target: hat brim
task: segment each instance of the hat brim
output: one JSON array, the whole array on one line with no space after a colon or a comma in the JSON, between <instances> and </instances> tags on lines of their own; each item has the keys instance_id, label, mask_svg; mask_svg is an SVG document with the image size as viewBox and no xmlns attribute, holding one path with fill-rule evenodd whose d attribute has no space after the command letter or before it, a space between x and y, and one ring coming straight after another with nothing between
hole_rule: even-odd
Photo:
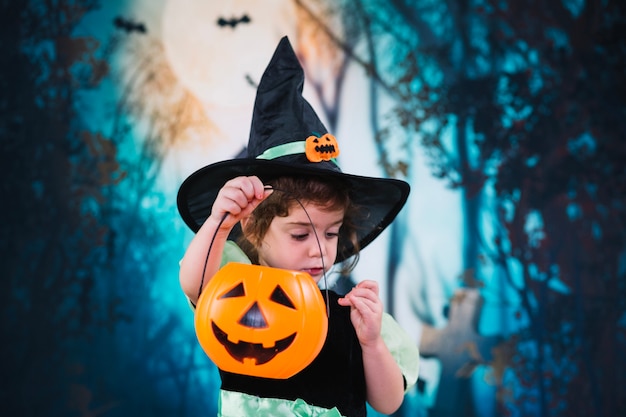
<instances>
[{"instance_id":1,"label":"hat brim","mask_svg":"<svg viewBox=\"0 0 626 417\"><path fill-rule=\"evenodd\" d=\"M411 188L408 183L396 179L359 176L332 170L321 170L317 168L294 164L288 161L266 160L246 158L218 162L204 167L190 175L182 184L178 192L177 201L178 210L183 220L194 233L198 231L210 214L215 200L219 191L227 181L239 176L258 176L264 183L280 176L312 176L341 179L349 185L351 200L366 212L366 218L358 225L357 236L359 249L363 249L377 237L395 218L406 202ZM336 264L354 255L354 253L338 254ZM238 228L235 233L240 233Z\"/></svg>"}]
</instances>

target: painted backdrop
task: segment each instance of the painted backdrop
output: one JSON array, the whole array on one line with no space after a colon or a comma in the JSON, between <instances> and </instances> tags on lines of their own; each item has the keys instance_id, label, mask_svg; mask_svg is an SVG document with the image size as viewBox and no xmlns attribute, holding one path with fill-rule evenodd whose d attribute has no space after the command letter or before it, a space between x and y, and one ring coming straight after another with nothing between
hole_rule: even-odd
<instances>
[{"instance_id":1,"label":"painted backdrop","mask_svg":"<svg viewBox=\"0 0 626 417\"><path fill-rule=\"evenodd\" d=\"M342 290L365 278L379 281L385 306L411 335L421 351L420 378L395 416L626 416L626 158L625 3L620 0L415 0L221 0L27 0L0 2L1 257L3 268L0 308L2 322L0 412L2 416L214 416L219 376L195 339L192 314L178 285L178 263L191 236L176 212L176 190L184 178L203 165L236 156L246 144L255 87L279 39L288 34L306 72L304 94L341 145L340 165L346 173L402 178L413 186L409 202L392 227L365 250L350 280L331 277L330 284Z\"/></svg>"}]
</instances>

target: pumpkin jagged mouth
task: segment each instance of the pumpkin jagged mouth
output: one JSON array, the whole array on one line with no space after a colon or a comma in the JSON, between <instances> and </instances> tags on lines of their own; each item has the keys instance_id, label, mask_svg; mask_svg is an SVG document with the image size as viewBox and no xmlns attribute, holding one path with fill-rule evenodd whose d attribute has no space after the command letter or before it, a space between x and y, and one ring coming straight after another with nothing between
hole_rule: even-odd
<instances>
[{"instance_id":1,"label":"pumpkin jagged mouth","mask_svg":"<svg viewBox=\"0 0 626 417\"><path fill-rule=\"evenodd\" d=\"M333 145L320 145L322 146L317 146L315 147L315 151L322 154L327 153L335 153L335 146Z\"/></svg>"},{"instance_id":2,"label":"pumpkin jagged mouth","mask_svg":"<svg viewBox=\"0 0 626 417\"><path fill-rule=\"evenodd\" d=\"M228 335L212 321L212 329L215 336L219 343L225 347L231 357L243 363L245 358L249 358L254 359L256 365L261 365L266 363L273 359L277 354L287 349L292 343L296 336L296 332L276 342L273 347L266 348L260 343L254 343L242 341L235 343L228 340Z\"/></svg>"}]
</instances>

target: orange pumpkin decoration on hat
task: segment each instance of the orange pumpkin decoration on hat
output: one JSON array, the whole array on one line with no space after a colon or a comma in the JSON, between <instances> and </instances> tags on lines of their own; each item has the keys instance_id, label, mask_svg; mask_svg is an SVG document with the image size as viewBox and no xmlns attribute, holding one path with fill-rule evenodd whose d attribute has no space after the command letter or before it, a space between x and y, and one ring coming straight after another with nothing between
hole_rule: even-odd
<instances>
[{"instance_id":1,"label":"orange pumpkin decoration on hat","mask_svg":"<svg viewBox=\"0 0 626 417\"><path fill-rule=\"evenodd\" d=\"M339 156L339 147L336 138L331 134L327 133L320 137L312 135L307 138L305 144L305 153L309 162L315 162L328 161Z\"/></svg>"},{"instance_id":2,"label":"orange pumpkin decoration on hat","mask_svg":"<svg viewBox=\"0 0 626 417\"><path fill-rule=\"evenodd\" d=\"M203 291L196 306L195 325L197 337L203 349L219 368L228 372L268 378L287 378L296 374L313 361L323 346L328 328L328 321L324 299L314 280L306 273L248 264L228 263L211 279Z\"/></svg>"}]
</instances>

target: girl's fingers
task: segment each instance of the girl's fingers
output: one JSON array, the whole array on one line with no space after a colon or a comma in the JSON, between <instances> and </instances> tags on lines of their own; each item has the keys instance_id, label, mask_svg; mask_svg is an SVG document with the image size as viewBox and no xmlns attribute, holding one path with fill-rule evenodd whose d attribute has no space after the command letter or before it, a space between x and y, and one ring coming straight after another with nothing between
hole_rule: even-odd
<instances>
[{"instance_id":1,"label":"girl's fingers","mask_svg":"<svg viewBox=\"0 0 626 417\"><path fill-rule=\"evenodd\" d=\"M242 213L248 214L264 199L272 193L271 189L266 189L258 177L238 177L229 181L222 187L214 204L214 208L219 211L226 212L236 216Z\"/></svg>"},{"instance_id":2,"label":"girl's fingers","mask_svg":"<svg viewBox=\"0 0 626 417\"><path fill-rule=\"evenodd\" d=\"M373 281L367 282L363 281L363 283L360 283L350 291L348 295L356 297L364 298L376 303L380 302L379 301L378 292L378 284Z\"/></svg>"},{"instance_id":3,"label":"girl's fingers","mask_svg":"<svg viewBox=\"0 0 626 417\"><path fill-rule=\"evenodd\" d=\"M366 298L360 297L356 297L354 303L355 308L363 314L371 315L372 314L376 315L379 311L378 302Z\"/></svg>"},{"instance_id":4,"label":"girl's fingers","mask_svg":"<svg viewBox=\"0 0 626 417\"><path fill-rule=\"evenodd\" d=\"M383 309L379 300L376 296L372 296L372 291L368 291L363 294L355 293L352 292L348 294L342 299L340 299L340 305L347 306L351 306L356 309L363 313L367 313L368 314L372 313L376 314Z\"/></svg>"},{"instance_id":5,"label":"girl's fingers","mask_svg":"<svg viewBox=\"0 0 626 417\"><path fill-rule=\"evenodd\" d=\"M377 297L379 293L379 287L377 282L372 280L365 280L358 283L355 288L364 289L366 289L374 292L374 293Z\"/></svg>"}]
</instances>

